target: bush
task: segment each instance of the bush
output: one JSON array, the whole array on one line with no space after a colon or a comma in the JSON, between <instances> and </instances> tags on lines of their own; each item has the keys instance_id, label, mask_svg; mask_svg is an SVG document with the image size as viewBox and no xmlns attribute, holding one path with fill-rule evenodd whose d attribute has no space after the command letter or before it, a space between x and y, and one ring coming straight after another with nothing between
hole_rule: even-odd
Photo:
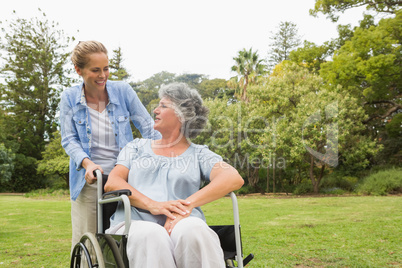
<instances>
[{"instance_id":1,"label":"bush","mask_svg":"<svg viewBox=\"0 0 402 268\"><path fill-rule=\"evenodd\" d=\"M341 190L350 192L355 190L356 186L358 182L358 178L357 177L349 176L345 176L342 172L336 173L335 172L323 178L322 183L321 181L320 187L322 192L330 191L332 189L341 189Z\"/></svg>"},{"instance_id":2,"label":"bush","mask_svg":"<svg viewBox=\"0 0 402 268\"><path fill-rule=\"evenodd\" d=\"M294 196L295 195L299 195L311 193L313 192L313 187L311 182L307 180L303 180L300 184L297 185L293 191Z\"/></svg>"},{"instance_id":3,"label":"bush","mask_svg":"<svg viewBox=\"0 0 402 268\"><path fill-rule=\"evenodd\" d=\"M402 193L402 168L394 168L388 170L380 171L369 176L364 179L362 183L358 186L356 191L360 194L375 195L384 195L391 194Z\"/></svg>"},{"instance_id":4,"label":"bush","mask_svg":"<svg viewBox=\"0 0 402 268\"><path fill-rule=\"evenodd\" d=\"M249 185L244 185L243 187L236 191L234 192L238 195L244 195L252 193L256 192L255 191L254 187L253 187Z\"/></svg>"},{"instance_id":5,"label":"bush","mask_svg":"<svg viewBox=\"0 0 402 268\"><path fill-rule=\"evenodd\" d=\"M0 183L0 192L8 192L25 193L35 189L39 189L45 187L44 181L44 177L36 174L37 162L35 158L23 155L24 154L15 154L15 157L13 161L14 169L11 179L6 182Z\"/></svg>"},{"instance_id":6,"label":"bush","mask_svg":"<svg viewBox=\"0 0 402 268\"><path fill-rule=\"evenodd\" d=\"M36 198L55 197L60 197L64 198L65 197L69 197L69 190L57 189L45 188L47 189L42 189L34 190L30 192L25 194L24 196L28 198Z\"/></svg>"}]
</instances>

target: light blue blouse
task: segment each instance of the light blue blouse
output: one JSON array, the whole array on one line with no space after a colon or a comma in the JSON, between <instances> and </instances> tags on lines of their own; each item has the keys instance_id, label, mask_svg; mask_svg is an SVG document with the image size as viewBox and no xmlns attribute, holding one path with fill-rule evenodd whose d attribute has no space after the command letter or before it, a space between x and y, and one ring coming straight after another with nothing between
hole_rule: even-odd
<instances>
[{"instance_id":1,"label":"light blue blouse","mask_svg":"<svg viewBox=\"0 0 402 268\"><path fill-rule=\"evenodd\" d=\"M222 157L209 150L207 146L192 144L189 147L184 153L177 157L168 157L157 155L152 151L150 139L136 139L128 144L124 148L120 153L116 165L122 165L129 168L128 183L141 193L154 200L162 202L172 200L185 199L199 190L203 181L209 181L209 177L212 169L215 164L222 161ZM156 222L161 225L165 225L166 215L152 215L147 211L131 207L131 216L133 220L140 220ZM111 218L111 227L119 223L124 221L124 214L123 205L120 203L115 213ZM193 209L191 215L206 220L200 207L198 207Z\"/></svg>"}]
</instances>

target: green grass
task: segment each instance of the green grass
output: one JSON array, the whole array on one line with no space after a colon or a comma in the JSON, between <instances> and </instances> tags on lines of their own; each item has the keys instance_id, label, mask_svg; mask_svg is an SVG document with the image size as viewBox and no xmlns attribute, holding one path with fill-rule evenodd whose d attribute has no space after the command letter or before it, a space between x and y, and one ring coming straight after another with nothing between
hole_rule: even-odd
<instances>
[{"instance_id":1,"label":"green grass","mask_svg":"<svg viewBox=\"0 0 402 268\"><path fill-rule=\"evenodd\" d=\"M387 197L357 196L353 197L272 198L250 197L239 198L240 215L242 228L242 237L244 254L255 253L255 258L248 267L402 267L402 197ZM209 224L215 224L222 222L222 218L230 218L230 212L222 212L222 207L230 207L230 199L222 199L204 208Z\"/></svg>"},{"instance_id":2,"label":"green grass","mask_svg":"<svg viewBox=\"0 0 402 268\"><path fill-rule=\"evenodd\" d=\"M381 197L377 196L278 198L270 198L258 196L239 197L240 214L242 227L243 250L245 254L254 253L255 259L246 267L402 267L402 197L394 196ZM19 196L0 196L0 267L69 267L69 259L71 230L70 217L70 204L67 198L41 200ZM203 207L209 224L231 224L231 206L229 198L224 198Z\"/></svg>"},{"instance_id":3,"label":"green grass","mask_svg":"<svg viewBox=\"0 0 402 268\"><path fill-rule=\"evenodd\" d=\"M41 200L19 196L6 196L0 195L0 267L69 267L69 256L71 245L70 201L66 198L62 199L53 199Z\"/></svg>"}]
</instances>

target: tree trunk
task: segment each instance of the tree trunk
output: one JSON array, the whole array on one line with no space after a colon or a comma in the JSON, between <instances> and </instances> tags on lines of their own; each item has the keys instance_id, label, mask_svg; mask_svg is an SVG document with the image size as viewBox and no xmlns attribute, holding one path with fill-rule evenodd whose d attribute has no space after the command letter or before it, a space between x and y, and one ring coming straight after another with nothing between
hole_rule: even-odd
<instances>
[{"instance_id":1,"label":"tree trunk","mask_svg":"<svg viewBox=\"0 0 402 268\"><path fill-rule=\"evenodd\" d=\"M241 98L245 103L248 103L249 99L248 101L247 92L248 81L248 77L246 74L245 79L245 83L243 87L243 90Z\"/></svg>"},{"instance_id":2,"label":"tree trunk","mask_svg":"<svg viewBox=\"0 0 402 268\"><path fill-rule=\"evenodd\" d=\"M275 169L276 171L275 164L275 159L273 159L273 192L274 194L276 190L275 189Z\"/></svg>"},{"instance_id":3,"label":"tree trunk","mask_svg":"<svg viewBox=\"0 0 402 268\"><path fill-rule=\"evenodd\" d=\"M267 168L267 183L266 192L269 193L269 165Z\"/></svg>"},{"instance_id":4,"label":"tree trunk","mask_svg":"<svg viewBox=\"0 0 402 268\"><path fill-rule=\"evenodd\" d=\"M324 173L325 168L325 164L323 162L322 164L319 176L316 178L314 174L314 156L312 155L310 155L310 169L309 174L310 172L310 178L312 182L314 193L317 194L319 193L319 185Z\"/></svg>"},{"instance_id":5,"label":"tree trunk","mask_svg":"<svg viewBox=\"0 0 402 268\"><path fill-rule=\"evenodd\" d=\"M317 180L315 179L314 172L314 156L312 155L310 155L310 168L309 173L311 181L313 186L313 190L315 194L318 194L318 189L319 191Z\"/></svg>"}]
</instances>

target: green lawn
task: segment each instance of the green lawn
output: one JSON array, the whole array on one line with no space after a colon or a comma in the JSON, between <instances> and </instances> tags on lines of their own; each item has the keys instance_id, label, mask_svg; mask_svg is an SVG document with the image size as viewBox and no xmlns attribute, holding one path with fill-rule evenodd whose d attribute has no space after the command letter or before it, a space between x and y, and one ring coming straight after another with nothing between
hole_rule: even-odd
<instances>
[{"instance_id":1,"label":"green lawn","mask_svg":"<svg viewBox=\"0 0 402 268\"><path fill-rule=\"evenodd\" d=\"M246 267L402 267L402 197L378 197L368 196L340 197L270 198L258 196L239 197L244 254L254 253L255 259ZM53 199L41 200L16 196L0 196L0 267L69 267L71 227L70 222L70 204L68 199L58 200ZM208 223L213 224L231 224L231 206L229 198L224 198L204 207Z\"/></svg>"}]
</instances>

